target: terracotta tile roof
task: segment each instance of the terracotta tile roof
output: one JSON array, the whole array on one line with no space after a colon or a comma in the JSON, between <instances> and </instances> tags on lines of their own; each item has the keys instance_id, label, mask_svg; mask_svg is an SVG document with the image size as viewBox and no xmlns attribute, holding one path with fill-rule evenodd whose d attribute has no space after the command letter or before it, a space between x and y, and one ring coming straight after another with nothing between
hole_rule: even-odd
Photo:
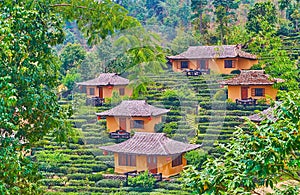
<instances>
[{"instance_id":1,"label":"terracotta tile roof","mask_svg":"<svg viewBox=\"0 0 300 195\"><path fill-rule=\"evenodd\" d=\"M115 85L127 85L129 84L129 80L125 78L119 76L115 73L101 73L97 78L83 82L76 83L79 85L88 86L98 86Z\"/></svg>"},{"instance_id":2,"label":"terracotta tile roof","mask_svg":"<svg viewBox=\"0 0 300 195\"><path fill-rule=\"evenodd\" d=\"M259 113L248 116L249 119L254 122L260 122L264 120L266 117L269 120L274 121L278 120L275 118L273 113L275 108L277 107L268 107L270 108L266 109Z\"/></svg>"},{"instance_id":3,"label":"terracotta tile roof","mask_svg":"<svg viewBox=\"0 0 300 195\"><path fill-rule=\"evenodd\" d=\"M163 133L154 133L136 132L132 138L121 143L109 146L103 146L99 148L101 149L113 152L130 154L145 155L167 155L180 154L192 150L199 148L202 145L189 144L173 140L169 138Z\"/></svg>"},{"instance_id":4,"label":"terracotta tile roof","mask_svg":"<svg viewBox=\"0 0 300 195\"><path fill-rule=\"evenodd\" d=\"M219 82L220 84L225 85L272 85L275 83L284 82L284 80L280 79L272 79L271 80L270 75L264 73L264 70L242 70L240 74L233 78L223 81Z\"/></svg>"},{"instance_id":5,"label":"terracotta tile roof","mask_svg":"<svg viewBox=\"0 0 300 195\"><path fill-rule=\"evenodd\" d=\"M156 116L164 114L170 111L171 110L166 109L158 108L154 106L150 105L144 100L125 100L127 101L122 101L121 104L120 104L115 107L111 109L100 113L96 113L97 116L127 116L131 117L138 116Z\"/></svg>"},{"instance_id":6,"label":"terracotta tile roof","mask_svg":"<svg viewBox=\"0 0 300 195\"><path fill-rule=\"evenodd\" d=\"M242 51L239 46L235 45L223 45L221 46L192 46L188 48L188 50L180 54L174 56L170 56L167 58L172 59L200 59L204 58L205 59L226 58L232 58L239 57L251 59L258 59L255 55Z\"/></svg>"}]
</instances>

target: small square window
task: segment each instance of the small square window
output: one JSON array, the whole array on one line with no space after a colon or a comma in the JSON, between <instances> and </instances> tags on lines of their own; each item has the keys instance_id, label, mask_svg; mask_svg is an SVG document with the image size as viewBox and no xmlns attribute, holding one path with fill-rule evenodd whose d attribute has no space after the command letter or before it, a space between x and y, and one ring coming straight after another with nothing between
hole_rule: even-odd
<instances>
[{"instance_id":1,"label":"small square window","mask_svg":"<svg viewBox=\"0 0 300 195\"><path fill-rule=\"evenodd\" d=\"M123 154L119 153L118 156L119 165L122 166L136 166L136 156L134 155L127 154Z\"/></svg>"},{"instance_id":2,"label":"small square window","mask_svg":"<svg viewBox=\"0 0 300 195\"><path fill-rule=\"evenodd\" d=\"M188 69L188 63L189 65L188 61L181 61L181 69Z\"/></svg>"},{"instance_id":3,"label":"small square window","mask_svg":"<svg viewBox=\"0 0 300 195\"><path fill-rule=\"evenodd\" d=\"M125 94L125 88L119 88L119 94L120 96L124 96Z\"/></svg>"},{"instance_id":4,"label":"small square window","mask_svg":"<svg viewBox=\"0 0 300 195\"><path fill-rule=\"evenodd\" d=\"M182 165L182 153L181 155L175 156L172 157L172 167L176 167L177 166Z\"/></svg>"},{"instance_id":5,"label":"small square window","mask_svg":"<svg viewBox=\"0 0 300 195\"><path fill-rule=\"evenodd\" d=\"M95 95L95 89L93 88L89 88L89 94L91 95Z\"/></svg>"},{"instance_id":6,"label":"small square window","mask_svg":"<svg viewBox=\"0 0 300 195\"><path fill-rule=\"evenodd\" d=\"M227 68L235 68L235 61L231 60L224 60L224 67Z\"/></svg>"},{"instance_id":7,"label":"small square window","mask_svg":"<svg viewBox=\"0 0 300 195\"><path fill-rule=\"evenodd\" d=\"M139 129L144 129L144 121L142 120L132 120L130 125L132 129L136 129L134 128Z\"/></svg>"},{"instance_id":8,"label":"small square window","mask_svg":"<svg viewBox=\"0 0 300 195\"><path fill-rule=\"evenodd\" d=\"M255 96L264 96L264 89L262 88L257 88L253 89L255 90Z\"/></svg>"}]
</instances>

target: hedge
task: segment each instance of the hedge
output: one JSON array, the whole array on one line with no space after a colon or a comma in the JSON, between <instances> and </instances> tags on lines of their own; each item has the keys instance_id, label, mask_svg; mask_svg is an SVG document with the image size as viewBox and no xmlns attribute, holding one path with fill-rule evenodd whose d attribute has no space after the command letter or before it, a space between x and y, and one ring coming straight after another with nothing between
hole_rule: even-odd
<instances>
[{"instance_id":1,"label":"hedge","mask_svg":"<svg viewBox=\"0 0 300 195\"><path fill-rule=\"evenodd\" d=\"M166 182L158 182L156 185L157 188L161 188L169 190L180 190L182 189L182 185L176 183Z\"/></svg>"},{"instance_id":2,"label":"hedge","mask_svg":"<svg viewBox=\"0 0 300 195\"><path fill-rule=\"evenodd\" d=\"M104 171L108 168L107 165L103 164L99 164L101 163L97 164L73 164L73 167L78 168L85 168L90 169L94 172L97 172Z\"/></svg>"},{"instance_id":3,"label":"hedge","mask_svg":"<svg viewBox=\"0 0 300 195\"><path fill-rule=\"evenodd\" d=\"M70 180L69 182L68 180L68 185L71 186L95 186L95 182L94 181L80 180Z\"/></svg>"},{"instance_id":4,"label":"hedge","mask_svg":"<svg viewBox=\"0 0 300 195\"><path fill-rule=\"evenodd\" d=\"M42 179L40 180L41 184L49 187L52 186L65 186L66 182L66 180L64 179L59 178L55 179Z\"/></svg>"},{"instance_id":5,"label":"hedge","mask_svg":"<svg viewBox=\"0 0 300 195\"><path fill-rule=\"evenodd\" d=\"M119 188L121 186L122 182L123 181L118 180L108 179L103 179L99 181L96 183L97 188L98 187L112 187Z\"/></svg>"}]
</instances>

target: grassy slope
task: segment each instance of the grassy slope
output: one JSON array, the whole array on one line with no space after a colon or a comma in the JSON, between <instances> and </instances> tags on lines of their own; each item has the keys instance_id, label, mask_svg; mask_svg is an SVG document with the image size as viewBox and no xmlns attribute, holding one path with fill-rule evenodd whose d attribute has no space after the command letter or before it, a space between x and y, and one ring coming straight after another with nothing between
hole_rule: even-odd
<instances>
[{"instance_id":1,"label":"grassy slope","mask_svg":"<svg viewBox=\"0 0 300 195\"><path fill-rule=\"evenodd\" d=\"M84 105L84 101L80 99L72 103L75 105L76 112L72 119L75 128L79 129L82 135L79 139L68 146L54 142L51 137L46 137L34 151L34 153L41 165L40 169L45 178L41 181L48 194L74 193L79 194L103 194L117 192L121 194L137 194L139 189L134 189L126 187L120 187L120 183L111 181L106 181L102 179L101 174L110 172L113 165L113 155L103 155L102 151L97 148L101 145L114 144L115 140L109 139L106 131L105 120L101 120L97 122L94 112L110 109L109 105L97 108ZM187 77L181 74L169 72L158 76L152 75L148 76L153 79L154 83L148 86L149 92L145 97L150 104L171 109L171 111L165 118L165 122L173 122L177 124L177 129L171 134L172 138L178 140L186 142L192 141L198 143L206 143L204 149L211 150L208 146L212 143L219 142L226 142L233 132L233 127L242 123L239 119L239 116L246 116L252 114L253 110L266 108L261 106L255 107L249 107L237 106L218 101L214 101L212 97L219 88L217 81L224 78L220 77ZM162 182L152 191L156 194L178 194L181 187L179 183L170 182ZM190 95L171 99L166 98L163 94L168 89L177 89L179 92L184 91ZM189 192L180 191L180 194Z\"/></svg>"}]
</instances>

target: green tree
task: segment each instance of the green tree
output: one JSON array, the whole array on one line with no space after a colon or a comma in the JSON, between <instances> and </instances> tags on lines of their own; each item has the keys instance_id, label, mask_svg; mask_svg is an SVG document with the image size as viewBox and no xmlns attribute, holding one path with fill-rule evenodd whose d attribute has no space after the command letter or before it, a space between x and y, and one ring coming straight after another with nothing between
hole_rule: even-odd
<instances>
[{"instance_id":1,"label":"green tree","mask_svg":"<svg viewBox=\"0 0 300 195\"><path fill-rule=\"evenodd\" d=\"M248 121L247 125L250 129L245 129L239 128L235 133L233 138L228 145L220 145L220 149L225 153L221 157L214 159L210 159L206 161L203 170L199 171L191 166L184 174L184 178L186 185L192 188L196 193L203 194L253 194L258 186L269 186L276 189L275 185L279 180L279 178L292 179L300 182L299 172L299 168L300 159L296 152L300 150L300 134L299 130L300 118L300 94L296 92L289 92L282 96L282 103L275 108L273 114L276 120L270 120L266 118L260 125Z\"/></svg>"},{"instance_id":2,"label":"green tree","mask_svg":"<svg viewBox=\"0 0 300 195\"><path fill-rule=\"evenodd\" d=\"M234 23L236 19L235 17L235 13L232 11L238 8L240 1L232 0L214 0L213 3L215 10L216 20L218 24L218 28L217 28L220 34L220 39L221 43L226 44L227 44L225 39L224 38L225 36L228 32L229 23Z\"/></svg>"},{"instance_id":3,"label":"green tree","mask_svg":"<svg viewBox=\"0 0 300 195\"><path fill-rule=\"evenodd\" d=\"M263 3L258 3L250 10L248 18L249 18L246 24L248 32L251 38L248 42L248 44L250 51L256 54L260 57L260 63L265 70L270 75L275 78L281 78L286 80L286 82L275 85L279 88L293 90L299 89L299 84L297 80L299 74L299 70L297 67L296 62L291 59L288 54L283 48L283 43L279 36L277 36L276 20L278 20L273 18L276 17L276 12L275 5L269 2L265 2ZM273 16L265 15L265 12L270 12L272 11Z\"/></svg>"},{"instance_id":4,"label":"green tree","mask_svg":"<svg viewBox=\"0 0 300 195\"><path fill-rule=\"evenodd\" d=\"M62 62L61 68L61 72L64 76L65 75L72 69L78 69L80 65L85 58L87 54L87 53L83 47L79 44L72 44L68 43L62 50L60 55L60 59Z\"/></svg>"},{"instance_id":5,"label":"green tree","mask_svg":"<svg viewBox=\"0 0 300 195\"><path fill-rule=\"evenodd\" d=\"M203 19L203 14L205 10L206 5L207 7L208 1L206 0L192 0L191 3L191 8L193 12L193 16L194 18L198 18L199 20L199 30L200 34L203 34L204 32L205 27Z\"/></svg>"},{"instance_id":6,"label":"green tree","mask_svg":"<svg viewBox=\"0 0 300 195\"><path fill-rule=\"evenodd\" d=\"M247 17L248 21L247 19L246 27L248 31L257 33L263 29L262 24L263 26L263 22L267 22L269 25L269 27L274 29L278 21L277 15L277 11L275 6L272 2L268 1L266 2L260 2L255 4L250 10Z\"/></svg>"}]
</instances>

